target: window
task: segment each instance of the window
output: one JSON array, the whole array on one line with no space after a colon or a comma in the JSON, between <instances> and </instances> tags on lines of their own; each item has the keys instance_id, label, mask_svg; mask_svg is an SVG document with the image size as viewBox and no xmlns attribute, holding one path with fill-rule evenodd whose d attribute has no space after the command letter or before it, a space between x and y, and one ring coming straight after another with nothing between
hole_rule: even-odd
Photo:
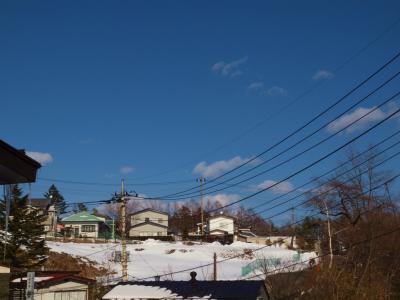
<instances>
[{"instance_id":1,"label":"window","mask_svg":"<svg viewBox=\"0 0 400 300\"><path fill-rule=\"evenodd\" d=\"M82 229L81 232L95 232L96 226L94 225L82 225Z\"/></svg>"},{"instance_id":2,"label":"window","mask_svg":"<svg viewBox=\"0 0 400 300\"><path fill-rule=\"evenodd\" d=\"M158 218L158 223L161 223L159 224L163 223L163 219L162 218Z\"/></svg>"},{"instance_id":3,"label":"window","mask_svg":"<svg viewBox=\"0 0 400 300\"><path fill-rule=\"evenodd\" d=\"M145 219L145 222L149 222L149 218L147 216Z\"/></svg>"}]
</instances>

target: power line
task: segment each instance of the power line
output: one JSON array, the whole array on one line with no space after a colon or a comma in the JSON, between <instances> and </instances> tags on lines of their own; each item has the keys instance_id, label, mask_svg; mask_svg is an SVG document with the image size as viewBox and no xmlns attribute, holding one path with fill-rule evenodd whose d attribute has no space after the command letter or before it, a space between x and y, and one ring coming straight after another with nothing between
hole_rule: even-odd
<instances>
[{"instance_id":1,"label":"power line","mask_svg":"<svg viewBox=\"0 0 400 300\"><path fill-rule=\"evenodd\" d=\"M299 186L298 187L280 195L271 199L271 200L262 203L251 208L256 209L267 204L269 204L294 192L300 190L307 185L312 183L341 168L350 162L346 161L340 164L332 169L331 169ZM393 144L389 146L381 151L375 154L371 157L348 170L336 176L333 178L337 178L345 174L366 163L396 146L400 143L400 141L398 141ZM392 138L396 135L400 133L400 129L393 134L364 151L354 156L354 160L375 148L379 146L383 143ZM307 192L302 193L297 195L287 200L288 201L294 200L303 195ZM324 186L322 184L318 186Z\"/></svg>"},{"instance_id":2,"label":"power line","mask_svg":"<svg viewBox=\"0 0 400 300\"><path fill-rule=\"evenodd\" d=\"M161 276L169 276L194 270L197 269L210 266L214 264L215 263L209 263L189 268L182 270L172 272L160 275ZM244 254L237 254L239 255L234 255L230 257L222 259L222 260L215 262L217 263L221 263L240 257ZM250 250L253 252L259 251L277 243L279 242L277 241L269 245L262 246L258 248ZM371 188L368 192L362 194L365 194L384 185L384 183ZM297 224L304 220L306 218L302 218L302 219L297 221L292 224L289 224L292 226ZM137 280L145 280L150 279L155 277L153 276L142 278ZM400 176L400 173L393 177L397 177L396 178ZM373 210L371 209L364 212L364 213ZM339 202L336 206L341 204ZM376 209L376 206L375 208L372 209Z\"/></svg>"},{"instance_id":3,"label":"power line","mask_svg":"<svg viewBox=\"0 0 400 300\"><path fill-rule=\"evenodd\" d=\"M358 245L377 239L381 238L394 233L400 230L400 227L398 227L394 229L389 231L386 231L382 233L366 239L352 243L351 248ZM304 264L305 262L324 257L329 255L329 253L324 253L326 254L319 255L301 262L297 262L287 266L280 267L280 268L269 271L263 273L263 275L268 275L266 274L274 273L278 271L290 268L300 264ZM246 280L261 276L259 274L246 278ZM337 248L338 251L341 248Z\"/></svg>"},{"instance_id":4,"label":"power line","mask_svg":"<svg viewBox=\"0 0 400 300\"><path fill-rule=\"evenodd\" d=\"M321 157L312 163L308 165L275 183L270 186L240 199L229 204L223 206L217 209L212 210L208 211L208 213L225 208L243 201L253 197L268 190L269 190L285 181L305 171L324 160L356 141L388 120L392 118L392 117L400 112L400 109L398 109L393 112L377 123L350 140L338 147L336 149ZM91 201L86 203L110 203L112 200L97 200L95 201ZM140 199L158 200L153 198L142 198ZM172 200L170 199L162 199L164 200Z\"/></svg>"},{"instance_id":5,"label":"power line","mask_svg":"<svg viewBox=\"0 0 400 300\"><path fill-rule=\"evenodd\" d=\"M268 187L235 201L221 207L221 208L208 211L211 212L225 208L236 204L245 200L249 199L270 189L287 180L300 174L323 161L337 152L341 150L362 137L391 118L395 115L400 112L400 109L398 109L393 112L380 121L363 132L342 145L334 150L316 160L310 164L282 179Z\"/></svg>"},{"instance_id":6,"label":"power line","mask_svg":"<svg viewBox=\"0 0 400 300\"><path fill-rule=\"evenodd\" d=\"M317 88L325 83L325 81L319 81L312 86L301 93L290 102L286 104L277 111L272 113L268 115L262 120L245 130L241 133L235 137L231 139L225 143L217 147L213 150L201 155L201 157L208 156L239 140L262 125L275 118L281 114L286 110L295 104L303 98L308 95ZM337 73L379 40L388 33L396 27L400 21L400 18L398 18L375 37L347 59L336 67L332 72ZM143 177L140 179L147 179L151 177L155 177L167 174L186 166L190 165L192 163L196 161L192 159L192 161L182 164L179 167L166 170L150 176Z\"/></svg>"},{"instance_id":7,"label":"power line","mask_svg":"<svg viewBox=\"0 0 400 300\"><path fill-rule=\"evenodd\" d=\"M317 129L300 140L296 142L289 147L278 153L267 160L245 171L240 173L235 176L216 184L205 188L204 191L208 190L233 180L246 174L270 162L294 148L325 128L326 128L333 122L338 119L358 105L360 103L365 100L372 95L381 88L399 75L400 75L400 72L398 72L384 83L347 109L334 118L325 123ZM337 131L321 141L311 146L305 150L278 164L268 169L248 178L243 180L236 183L231 184L226 187L203 193L206 195L214 192L218 192L235 186L236 184L240 184L260 176L285 164L313 149L325 142L336 136L367 116L371 114L381 107L385 105L391 101L398 96L400 92L399 92L394 95L382 103L377 107L374 108L341 129ZM190 192L192 193L181 194L179 198L172 198L178 200L184 199L186 197L191 195L196 192Z\"/></svg>"},{"instance_id":8,"label":"power line","mask_svg":"<svg viewBox=\"0 0 400 300\"><path fill-rule=\"evenodd\" d=\"M109 186L118 187L118 184L99 182L92 182L76 181L60 179L39 177L38 180L52 182L56 182L70 184L86 185L105 186ZM189 183L193 181L191 180L178 180L176 181L155 182L139 183L128 183L125 185L130 186L142 186L161 185L172 185L176 184Z\"/></svg>"},{"instance_id":9,"label":"power line","mask_svg":"<svg viewBox=\"0 0 400 300\"><path fill-rule=\"evenodd\" d=\"M291 138L304 129L317 120L343 101L361 87L382 71L392 63L400 56L400 52L397 52L393 57L386 62L380 67L365 79L358 84L344 95L333 103L304 124L279 141L274 144L255 156L249 160L230 170L220 175L213 179L209 180L208 184L225 176L249 164L275 148ZM181 194L187 192L192 191L198 187L191 187L193 188L186 189L182 191L154 198L164 198Z\"/></svg>"}]
</instances>

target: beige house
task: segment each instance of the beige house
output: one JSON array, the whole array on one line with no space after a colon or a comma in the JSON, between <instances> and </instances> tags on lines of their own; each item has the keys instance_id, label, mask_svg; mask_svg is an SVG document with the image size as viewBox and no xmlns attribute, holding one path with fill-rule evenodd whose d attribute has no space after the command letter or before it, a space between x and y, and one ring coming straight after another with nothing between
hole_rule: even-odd
<instances>
[{"instance_id":1,"label":"beige house","mask_svg":"<svg viewBox=\"0 0 400 300\"><path fill-rule=\"evenodd\" d=\"M130 215L130 224L129 237L147 237L168 236L168 213L163 212L148 208L134 213Z\"/></svg>"},{"instance_id":2,"label":"beige house","mask_svg":"<svg viewBox=\"0 0 400 300\"><path fill-rule=\"evenodd\" d=\"M45 215L46 217L42 224L44 226L44 230L47 236L54 236L56 232L57 220L57 216L56 211L54 205L51 205L51 203L50 199L44 198L33 198L35 199L31 199L30 203L31 207L37 210L39 215Z\"/></svg>"}]
</instances>

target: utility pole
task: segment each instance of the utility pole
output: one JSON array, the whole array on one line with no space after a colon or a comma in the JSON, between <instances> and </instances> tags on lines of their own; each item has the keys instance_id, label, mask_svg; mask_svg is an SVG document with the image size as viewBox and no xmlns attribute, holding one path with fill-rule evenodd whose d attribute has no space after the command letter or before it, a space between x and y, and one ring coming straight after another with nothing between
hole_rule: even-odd
<instances>
[{"instance_id":1,"label":"utility pole","mask_svg":"<svg viewBox=\"0 0 400 300\"><path fill-rule=\"evenodd\" d=\"M213 280L216 281L217 281L217 255L214 251L213 260Z\"/></svg>"},{"instance_id":2,"label":"utility pole","mask_svg":"<svg viewBox=\"0 0 400 300\"><path fill-rule=\"evenodd\" d=\"M204 215L203 198L203 185L206 181L207 180L203 177L199 177L196 181L200 183L200 200L201 218L201 232L202 240L204 237Z\"/></svg>"},{"instance_id":3,"label":"utility pole","mask_svg":"<svg viewBox=\"0 0 400 300\"><path fill-rule=\"evenodd\" d=\"M292 205L291 212L291 219L292 235L291 240L290 247L293 249L295 233L295 215L294 208Z\"/></svg>"},{"instance_id":4,"label":"utility pole","mask_svg":"<svg viewBox=\"0 0 400 300\"><path fill-rule=\"evenodd\" d=\"M328 235L329 239L329 246L330 256L329 269L331 269L333 262L333 258L332 241L331 226L330 222L330 218L329 211L326 201L322 198L322 200L324 204L326 212L327 218Z\"/></svg>"},{"instance_id":5,"label":"utility pole","mask_svg":"<svg viewBox=\"0 0 400 300\"><path fill-rule=\"evenodd\" d=\"M4 188L4 198L6 203L5 212L5 225L4 242L3 263L5 263L6 259L7 246L8 240L9 217L10 213L11 205L11 185L5 185Z\"/></svg>"},{"instance_id":6,"label":"utility pole","mask_svg":"<svg viewBox=\"0 0 400 300\"><path fill-rule=\"evenodd\" d=\"M122 281L126 282L127 280L128 282L127 264L127 260L126 241L126 201L124 187L124 180L121 180L121 223L122 221L121 228L121 241L122 251L121 255L122 275Z\"/></svg>"}]
</instances>

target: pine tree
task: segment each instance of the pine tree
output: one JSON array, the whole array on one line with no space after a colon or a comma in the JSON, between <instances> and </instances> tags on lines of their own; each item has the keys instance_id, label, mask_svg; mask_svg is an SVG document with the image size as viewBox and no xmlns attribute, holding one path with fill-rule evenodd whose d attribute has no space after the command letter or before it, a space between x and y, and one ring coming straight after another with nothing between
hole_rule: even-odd
<instances>
[{"instance_id":1,"label":"pine tree","mask_svg":"<svg viewBox=\"0 0 400 300\"><path fill-rule=\"evenodd\" d=\"M78 203L75 209L74 208L74 213L82 212L84 211L88 211L88 210L86 206L84 203Z\"/></svg>"},{"instance_id":2,"label":"pine tree","mask_svg":"<svg viewBox=\"0 0 400 300\"><path fill-rule=\"evenodd\" d=\"M6 250L6 259L12 268L32 268L43 264L47 257L48 248L46 246L44 237L45 233L42 223L46 220L46 216L39 214L37 210L32 208L27 205L28 201L28 195L22 196L22 192L18 185L12 186L10 209L9 226L8 231L9 235ZM6 218L5 211L5 199L0 200L0 224L1 228L5 228L5 222Z\"/></svg>"},{"instance_id":3,"label":"pine tree","mask_svg":"<svg viewBox=\"0 0 400 300\"><path fill-rule=\"evenodd\" d=\"M56 209L57 215L65 214L67 205L62 194L58 191L57 187L53 184L52 184L49 189L44 195L44 197L51 200L51 205L54 205L55 209Z\"/></svg>"}]
</instances>

